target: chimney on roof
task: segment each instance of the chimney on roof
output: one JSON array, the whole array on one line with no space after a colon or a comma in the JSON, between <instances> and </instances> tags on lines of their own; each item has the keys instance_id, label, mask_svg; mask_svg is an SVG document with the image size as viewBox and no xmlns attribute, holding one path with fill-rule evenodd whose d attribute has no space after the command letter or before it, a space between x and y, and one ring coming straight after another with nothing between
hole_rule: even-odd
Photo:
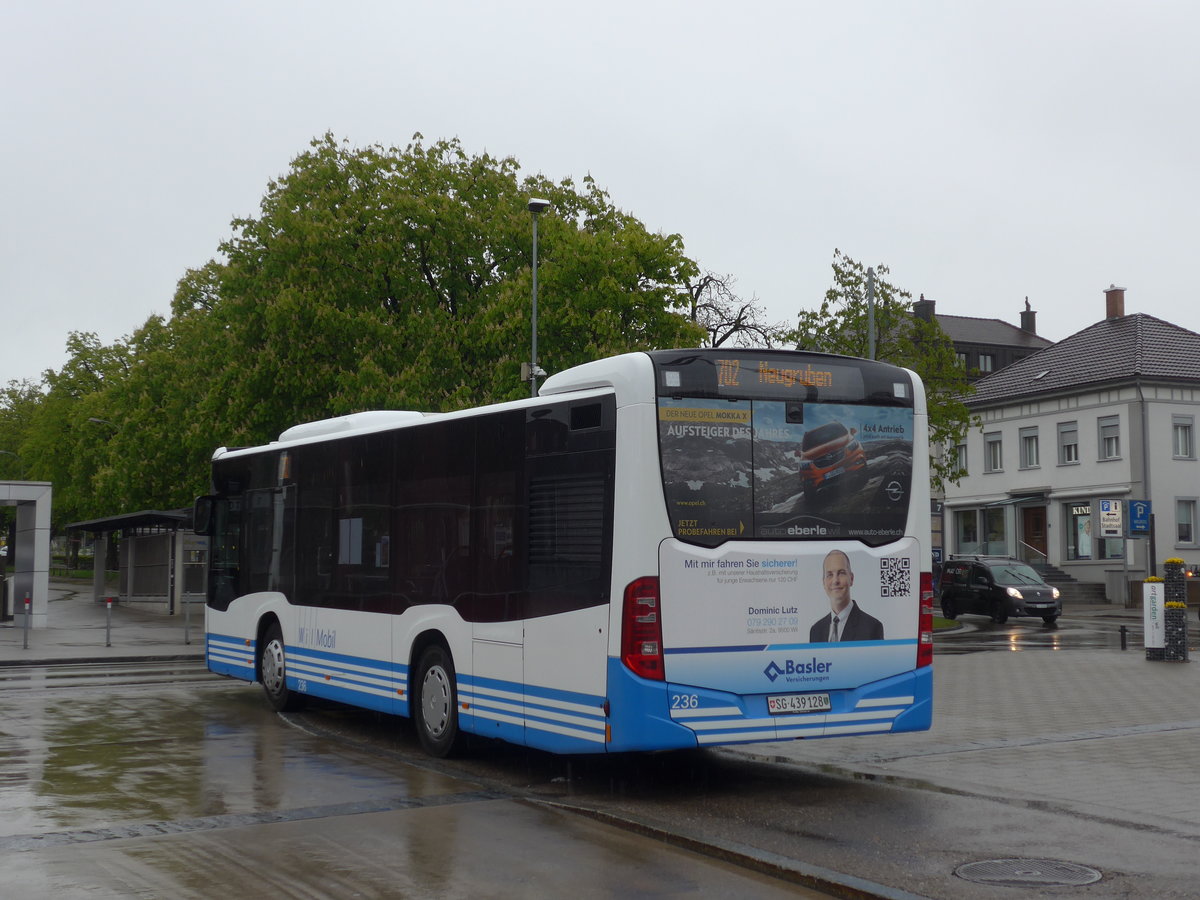
<instances>
[{"instance_id":1,"label":"chimney on roof","mask_svg":"<svg viewBox=\"0 0 1200 900\"><path fill-rule=\"evenodd\" d=\"M1106 298L1106 318L1111 319L1125 317L1125 288L1110 284L1110 287L1104 291Z\"/></svg>"},{"instance_id":2,"label":"chimney on roof","mask_svg":"<svg viewBox=\"0 0 1200 900\"><path fill-rule=\"evenodd\" d=\"M917 318L927 322L933 322L935 315L935 301L927 300L922 293L920 299L913 304L913 314Z\"/></svg>"},{"instance_id":3,"label":"chimney on roof","mask_svg":"<svg viewBox=\"0 0 1200 900\"><path fill-rule=\"evenodd\" d=\"M1027 296L1025 299L1025 308L1020 315L1020 329L1036 335L1036 312L1031 309L1030 303Z\"/></svg>"}]
</instances>

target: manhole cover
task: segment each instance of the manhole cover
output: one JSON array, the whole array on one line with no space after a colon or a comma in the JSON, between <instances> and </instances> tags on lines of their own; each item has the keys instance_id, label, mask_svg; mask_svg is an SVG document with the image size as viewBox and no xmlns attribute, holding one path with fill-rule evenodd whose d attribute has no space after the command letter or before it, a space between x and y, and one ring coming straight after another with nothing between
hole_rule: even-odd
<instances>
[{"instance_id":1,"label":"manhole cover","mask_svg":"<svg viewBox=\"0 0 1200 900\"><path fill-rule=\"evenodd\" d=\"M955 870L956 875L972 882L987 884L1021 886L1079 886L1093 883L1101 879L1102 873L1094 868L1058 860L1042 859L1018 859L1000 859L976 862L963 865Z\"/></svg>"}]
</instances>

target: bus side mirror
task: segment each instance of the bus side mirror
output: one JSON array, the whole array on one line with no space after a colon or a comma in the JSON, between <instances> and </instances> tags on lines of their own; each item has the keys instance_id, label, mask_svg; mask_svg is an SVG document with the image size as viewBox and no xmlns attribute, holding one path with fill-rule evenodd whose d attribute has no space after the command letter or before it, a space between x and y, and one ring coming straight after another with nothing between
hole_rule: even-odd
<instances>
[{"instance_id":1,"label":"bus side mirror","mask_svg":"<svg viewBox=\"0 0 1200 900\"><path fill-rule=\"evenodd\" d=\"M198 535L212 536L214 497L205 495L195 499L193 510L193 531Z\"/></svg>"}]
</instances>

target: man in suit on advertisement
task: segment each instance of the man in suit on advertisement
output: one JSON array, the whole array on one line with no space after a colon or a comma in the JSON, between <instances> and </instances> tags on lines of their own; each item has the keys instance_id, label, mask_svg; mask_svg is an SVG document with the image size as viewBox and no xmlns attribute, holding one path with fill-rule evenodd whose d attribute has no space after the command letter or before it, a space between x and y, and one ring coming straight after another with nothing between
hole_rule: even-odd
<instances>
[{"instance_id":1,"label":"man in suit on advertisement","mask_svg":"<svg viewBox=\"0 0 1200 900\"><path fill-rule=\"evenodd\" d=\"M850 596L854 578L848 555L839 550L834 550L826 555L823 565L823 587L830 601L831 611L815 623L810 630L810 642L814 643L877 640L885 639L882 623L862 610Z\"/></svg>"}]
</instances>

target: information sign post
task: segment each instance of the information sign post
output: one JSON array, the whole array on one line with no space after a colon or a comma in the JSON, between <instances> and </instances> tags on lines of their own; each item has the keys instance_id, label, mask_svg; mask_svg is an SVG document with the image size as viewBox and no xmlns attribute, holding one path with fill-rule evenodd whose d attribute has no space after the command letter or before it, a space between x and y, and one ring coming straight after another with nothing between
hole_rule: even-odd
<instances>
[{"instance_id":1,"label":"information sign post","mask_svg":"<svg viewBox=\"0 0 1200 900\"><path fill-rule=\"evenodd\" d=\"M1163 660L1165 643L1164 603L1165 599L1165 585L1161 582L1148 582L1143 584L1144 642L1147 660Z\"/></svg>"},{"instance_id":2,"label":"information sign post","mask_svg":"<svg viewBox=\"0 0 1200 900\"><path fill-rule=\"evenodd\" d=\"M1100 536L1104 538L1124 538L1123 517L1123 504L1121 500L1101 499L1099 503L1100 507Z\"/></svg>"}]
</instances>

